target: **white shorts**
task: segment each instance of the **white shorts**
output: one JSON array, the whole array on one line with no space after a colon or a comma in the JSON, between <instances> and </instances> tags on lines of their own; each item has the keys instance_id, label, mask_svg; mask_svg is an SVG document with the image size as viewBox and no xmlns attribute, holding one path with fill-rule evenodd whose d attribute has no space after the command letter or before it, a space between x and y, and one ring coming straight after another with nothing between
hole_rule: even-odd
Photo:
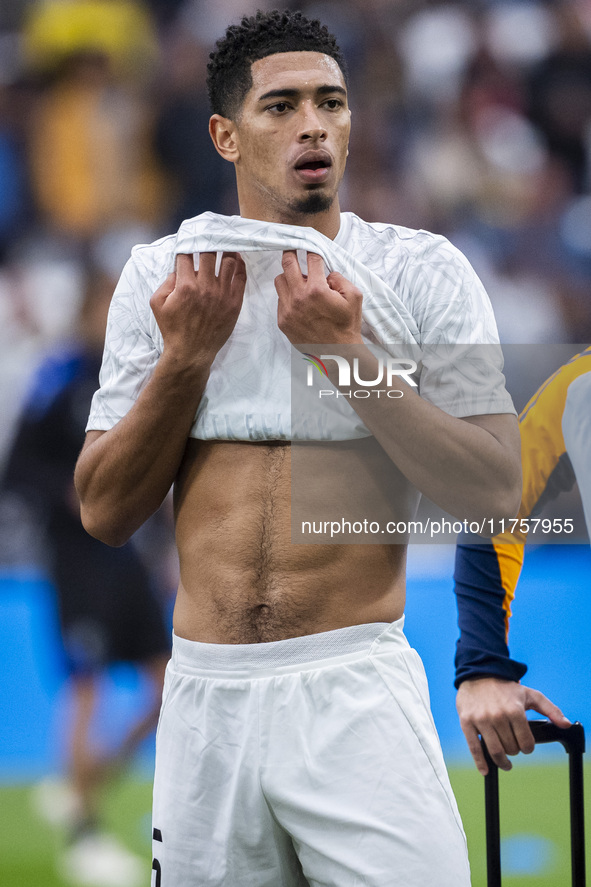
<instances>
[{"instance_id":1,"label":"white shorts","mask_svg":"<svg viewBox=\"0 0 591 887\"><path fill-rule=\"evenodd\" d=\"M203 644L176 637L167 673L157 739L153 818L154 834L153 887L431 887L470 887L466 841L429 707L427 682L421 660L405 639L402 619L391 624L373 623L276 642L244 645Z\"/></svg>"}]
</instances>

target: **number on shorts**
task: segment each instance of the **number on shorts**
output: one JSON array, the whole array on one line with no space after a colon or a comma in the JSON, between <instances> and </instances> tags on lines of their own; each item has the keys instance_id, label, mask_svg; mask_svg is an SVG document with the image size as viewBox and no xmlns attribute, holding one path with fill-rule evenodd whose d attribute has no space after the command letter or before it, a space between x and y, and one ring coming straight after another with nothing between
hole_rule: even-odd
<instances>
[{"instance_id":1,"label":"number on shorts","mask_svg":"<svg viewBox=\"0 0 591 887\"><path fill-rule=\"evenodd\" d=\"M156 871L156 876L155 883L154 887L161 887L161 866L159 860L156 858L154 858L152 864L152 870ZM153 832L153 839L157 841L162 842L162 835L160 830L154 827Z\"/></svg>"}]
</instances>

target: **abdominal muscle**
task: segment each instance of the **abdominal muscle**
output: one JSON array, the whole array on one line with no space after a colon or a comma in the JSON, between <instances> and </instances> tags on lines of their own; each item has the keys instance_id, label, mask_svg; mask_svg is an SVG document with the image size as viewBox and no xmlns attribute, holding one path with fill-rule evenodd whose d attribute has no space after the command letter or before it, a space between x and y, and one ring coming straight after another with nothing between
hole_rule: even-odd
<instances>
[{"instance_id":1,"label":"abdominal muscle","mask_svg":"<svg viewBox=\"0 0 591 887\"><path fill-rule=\"evenodd\" d=\"M405 545L345 544L291 544L291 449L288 442L261 443L189 440L175 485L176 538L180 562L180 582L174 615L174 632L181 637L208 643L258 643L311 634L369 622L389 622L401 617L405 606ZM324 497L323 482L321 476L310 490L311 499ZM408 483L400 476L399 493L402 500L410 499Z\"/></svg>"}]
</instances>

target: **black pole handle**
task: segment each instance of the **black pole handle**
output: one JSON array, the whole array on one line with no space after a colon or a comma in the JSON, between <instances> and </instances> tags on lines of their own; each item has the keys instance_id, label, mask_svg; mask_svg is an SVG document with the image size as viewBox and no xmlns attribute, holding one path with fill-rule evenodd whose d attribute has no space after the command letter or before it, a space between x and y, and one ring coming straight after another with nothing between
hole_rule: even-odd
<instances>
[{"instance_id":1,"label":"black pole handle","mask_svg":"<svg viewBox=\"0 0 591 887\"><path fill-rule=\"evenodd\" d=\"M576 722L565 728L558 727L550 721L546 719L530 720L529 723L536 744L558 742L563 745L568 754L584 754L585 750L585 735L583 726L580 722Z\"/></svg>"},{"instance_id":2,"label":"black pole handle","mask_svg":"<svg viewBox=\"0 0 591 887\"><path fill-rule=\"evenodd\" d=\"M558 742L563 745L569 757L569 788L571 839L571 867L573 887L585 887L584 797L583 786L583 755L585 751L585 736L583 727L578 721L566 728L561 728L546 719L529 721L536 744ZM486 845L487 849L487 887L501 887L501 865L498 768L490 756L485 741L481 740L483 752L488 766L488 773L485 778Z\"/></svg>"}]
</instances>

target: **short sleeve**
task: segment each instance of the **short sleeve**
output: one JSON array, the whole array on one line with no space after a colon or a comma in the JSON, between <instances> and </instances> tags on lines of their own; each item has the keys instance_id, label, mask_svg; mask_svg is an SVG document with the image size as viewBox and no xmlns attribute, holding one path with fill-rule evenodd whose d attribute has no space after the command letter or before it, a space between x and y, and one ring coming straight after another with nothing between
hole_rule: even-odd
<instances>
[{"instance_id":1,"label":"short sleeve","mask_svg":"<svg viewBox=\"0 0 591 887\"><path fill-rule=\"evenodd\" d=\"M99 379L99 388L93 396L86 430L110 430L132 407L151 376L160 355L160 345L154 339L150 304L151 290L142 276L133 257L126 264L114 293L109 311L103 359Z\"/></svg>"},{"instance_id":2,"label":"short sleeve","mask_svg":"<svg viewBox=\"0 0 591 887\"><path fill-rule=\"evenodd\" d=\"M503 371L503 357L491 303L480 280L464 255L445 238L435 237L415 267L415 305L421 332L422 368L420 379L420 395L455 417L501 413L516 414L512 400L506 389Z\"/></svg>"}]
</instances>

